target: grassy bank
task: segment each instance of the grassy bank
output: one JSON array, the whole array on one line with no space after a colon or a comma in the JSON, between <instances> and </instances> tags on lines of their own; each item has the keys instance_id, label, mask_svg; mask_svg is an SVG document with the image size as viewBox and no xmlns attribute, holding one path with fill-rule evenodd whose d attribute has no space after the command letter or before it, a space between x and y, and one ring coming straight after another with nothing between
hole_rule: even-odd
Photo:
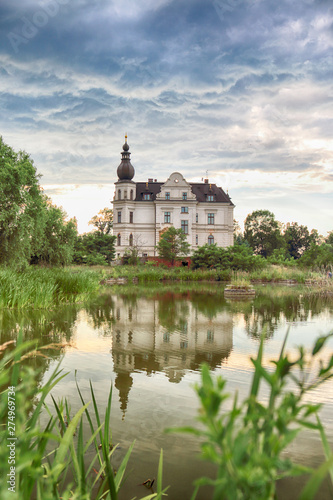
<instances>
[{"instance_id":1,"label":"grassy bank","mask_svg":"<svg viewBox=\"0 0 333 500\"><path fill-rule=\"evenodd\" d=\"M255 282L271 282L275 283L292 281L301 284L310 283L311 289L317 293L333 292L333 279L329 280L322 274L300 268L269 265L263 269L246 272L227 269L218 270L212 269L201 269L193 270L183 267L165 269L158 267L144 265L142 266L117 266L111 267L96 266L89 268L82 266L73 266L65 268L40 268L36 267L20 272L6 268L0 270L0 308L23 308L27 307L44 308L59 304L79 302L87 298L99 288L100 284L110 279L125 278L129 283L192 282L229 282L233 279Z\"/></svg>"},{"instance_id":2,"label":"grassy bank","mask_svg":"<svg viewBox=\"0 0 333 500\"><path fill-rule=\"evenodd\" d=\"M0 269L0 307L19 308L31 307L40 308L47 308L53 305L71 302L79 302L99 288L100 274L101 273L87 269L84 270L80 269L73 270L69 269L49 268L29 268L28 270L21 272L9 269Z\"/></svg>"}]
</instances>

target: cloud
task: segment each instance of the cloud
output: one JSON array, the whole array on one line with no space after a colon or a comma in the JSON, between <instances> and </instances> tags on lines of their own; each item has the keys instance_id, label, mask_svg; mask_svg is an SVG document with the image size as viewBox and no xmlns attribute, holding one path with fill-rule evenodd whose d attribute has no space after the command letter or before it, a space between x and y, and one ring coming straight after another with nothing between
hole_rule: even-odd
<instances>
[{"instance_id":1,"label":"cloud","mask_svg":"<svg viewBox=\"0 0 333 500\"><path fill-rule=\"evenodd\" d=\"M180 170L188 180L201 179L207 171L218 179L230 174L230 189L238 189L238 183L256 193L253 178L261 185L271 186L270 178L281 187L273 193L281 193L286 183L296 196L302 193L332 192L333 164L331 134L333 117L332 78L333 10L329 1L303 0L296 3L290 0L236 0L167 0L135 2L92 0L63 0L27 1L15 8L10 0L3 0L0 7L1 31L0 68L0 125L5 141L15 148L27 150L34 159L45 184L86 185L97 182L111 184L115 181L124 133L128 133L137 180L143 180L156 171L162 181L174 170ZM10 33L24 37L30 28L30 36L14 48ZM51 12L43 26L40 9Z\"/></svg>"}]
</instances>

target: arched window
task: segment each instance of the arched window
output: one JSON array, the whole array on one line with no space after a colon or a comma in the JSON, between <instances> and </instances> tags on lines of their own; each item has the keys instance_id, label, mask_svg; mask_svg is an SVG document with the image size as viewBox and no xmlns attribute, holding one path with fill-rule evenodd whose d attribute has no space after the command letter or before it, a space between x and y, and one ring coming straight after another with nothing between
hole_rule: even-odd
<instances>
[{"instance_id":1,"label":"arched window","mask_svg":"<svg viewBox=\"0 0 333 500\"><path fill-rule=\"evenodd\" d=\"M129 246L133 246L133 234L131 233L129 237Z\"/></svg>"},{"instance_id":2,"label":"arched window","mask_svg":"<svg viewBox=\"0 0 333 500\"><path fill-rule=\"evenodd\" d=\"M121 191L119 188L118 193L118 200L121 200Z\"/></svg>"},{"instance_id":3,"label":"arched window","mask_svg":"<svg viewBox=\"0 0 333 500\"><path fill-rule=\"evenodd\" d=\"M121 246L121 237L120 232L117 236L117 246Z\"/></svg>"},{"instance_id":4,"label":"arched window","mask_svg":"<svg viewBox=\"0 0 333 500\"><path fill-rule=\"evenodd\" d=\"M133 200L133 189L131 189L130 192L130 200Z\"/></svg>"},{"instance_id":5,"label":"arched window","mask_svg":"<svg viewBox=\"0 0 333 500\"><path fill-rule=\"evenodd\" d=\"M208 244L210 245L214 244L214 237L213 235L209 235L208 240Z\"/></svg>"}]
</instances>

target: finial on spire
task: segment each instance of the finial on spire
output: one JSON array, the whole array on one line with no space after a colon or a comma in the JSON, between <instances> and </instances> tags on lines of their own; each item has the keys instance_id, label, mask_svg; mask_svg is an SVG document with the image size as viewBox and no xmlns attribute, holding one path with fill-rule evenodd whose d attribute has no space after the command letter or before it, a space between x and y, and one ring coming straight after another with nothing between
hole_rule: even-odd
<instances>
[{"instance_id":1,"label":"finial on spire","mask_svg":"<svg viewBox=\"0 0 333 500\"><path fill-rule=\"evenodd\" d=\"M127 134L125 134L125 141L127 144Z\"/></svg>"}]
</instances>

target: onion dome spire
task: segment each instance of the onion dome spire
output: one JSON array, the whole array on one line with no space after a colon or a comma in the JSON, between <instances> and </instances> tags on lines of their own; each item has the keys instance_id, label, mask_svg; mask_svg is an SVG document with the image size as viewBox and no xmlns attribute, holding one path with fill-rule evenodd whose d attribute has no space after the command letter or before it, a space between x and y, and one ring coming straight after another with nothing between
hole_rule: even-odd
<instances>
[{"instance_id":1,"label":"onion dome spire","mask_svg":"<svg viewBox=\"0 0 333 500\"><path fill-rule=\"evenodd\" d=\"M135 172L134 168L131 163L130 158L131 153L129 151L129 146L127 142L127 135L125 135L125 142L123 146L123 151L121 152L122 158L120 165L118 167L117 172L118 178L120 181L125 180L131 180L134 176Z\"/></svg>"}]
</instances>

